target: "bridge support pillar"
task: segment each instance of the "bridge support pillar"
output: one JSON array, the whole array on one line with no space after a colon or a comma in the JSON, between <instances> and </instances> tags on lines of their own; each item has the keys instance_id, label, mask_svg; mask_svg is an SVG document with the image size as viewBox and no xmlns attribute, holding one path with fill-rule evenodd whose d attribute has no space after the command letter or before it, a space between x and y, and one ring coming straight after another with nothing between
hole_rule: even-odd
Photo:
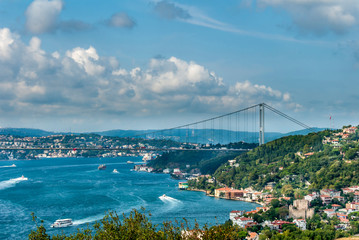
<instances>
[{"instance_id":1,"label":"bridge support pillar","mask_svg":"<svg viewBox=\"0 0 359 240\"><path fill-rule=\"evenodd\" d=\"M264 103L260 104L259 105L259 125L260 123L259 128L259 145L265 144L264 143L264 106L265 108Z\"/></svg>"}]
</instances>

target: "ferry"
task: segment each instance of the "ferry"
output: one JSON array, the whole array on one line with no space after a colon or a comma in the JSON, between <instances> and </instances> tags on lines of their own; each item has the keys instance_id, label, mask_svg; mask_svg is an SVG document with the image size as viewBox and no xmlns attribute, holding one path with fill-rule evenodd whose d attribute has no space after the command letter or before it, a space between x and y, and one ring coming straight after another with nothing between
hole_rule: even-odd
<instances>
[{"instance_id":1,"label":"ferry","mask_svg":"<svg viewBox=\"0 0 359 240\"><path fill-rule=\"evenodd\" d=\"M67 227L73 225L72 219L59 219L55 221L51 226L52 228L56 228Z\"/></svg>"},{"instance_id":2,"label":"ferry","mask_svg":"<svg viewBox=\"0 0 359 240\"><path fill-rule=\"evenodd\" d=\"M102 164L98 166L98 170L105 170L106 169L106 165L104 164Z\"/></svg>"}]
</instances>

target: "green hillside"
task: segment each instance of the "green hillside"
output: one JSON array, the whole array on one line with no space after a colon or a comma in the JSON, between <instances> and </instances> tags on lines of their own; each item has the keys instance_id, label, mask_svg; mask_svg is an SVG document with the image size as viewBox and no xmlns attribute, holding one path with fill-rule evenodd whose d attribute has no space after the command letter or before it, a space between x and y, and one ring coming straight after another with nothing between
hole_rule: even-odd
<instances>
[{"instance_id":1,"label":"green hillside","mask_svg":"<svg viewBox=\"0 0 359 240\"><path fill-rule=\"evenodd\" d=\"M328 130L316 133L311 133L305 136L292 136L284 137L263 145L237 157L236 160L236 166L231 167L227 162L217 169L214 175L219 182L231 187L239 188L243 188L251 186L259 190L264 188L268 182L275 182L276 189L287 195L295 194L293 189L319 189L327 187L337 189L350 185L359 184L359 161L356 154L359 150L357 139L358 139L358 132L352 134L346 139L342 139L338 137L340 143L336 146L329 144L323 144L323 139L333 139L337 137L334 134L342 132L342 130L332 131Z\"/></svg>"}]
</instances>

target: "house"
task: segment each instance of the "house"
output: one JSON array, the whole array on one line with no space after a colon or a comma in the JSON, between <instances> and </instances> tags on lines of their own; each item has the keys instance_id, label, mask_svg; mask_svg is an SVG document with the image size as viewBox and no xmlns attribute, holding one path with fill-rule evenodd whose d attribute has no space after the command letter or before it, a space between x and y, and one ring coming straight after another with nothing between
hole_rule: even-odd
<instances>
[{"instance_id":1,"label":"house","mask_svg":"<svg viewBox=\"0 0 359 240\"><path fill-rule=\"evenodd\" d=\"M293 222L298 228L302 230L306 230L306 220L304 219L295 219Z\"/></svg>"},{"instance_id":2,"label":"house","mask_svg":"<svg viewBox=\"0 0 359 240\"><path fill-rule=\"evenodd\" d=\"M239 226L240 227L245 228L245 226L249 223L251 223L255 221L251 218L241 217L235 217L233 222L234 226L235 224Z\"/></svg>"},{"instance_id":3,"label":"house","mask_svg":"<svg viewBox=\"0 0 359 240\"><path fill-rule=\"evenodd\" d=\"M352 209L356 211L358 211L359 209L359 203L357 202L353 202L351 203L347 203L346 205L346 209Z\"/></svg>"},{"instance_id":4,"label":"house","mask_svg":"<svg viewBox=\"0 0 359 240\"><path fill-rule=\"evenodd\" d=\"M280 230L282 229L284 224L295 224L292 222L285 221L279 220L275 220L274 222L273 220L271 224L274 226L274 229Z\"/></svg>"},{"instance_id":5,"label":"house","mask_svg":"<svg viewBox=\"0 0 359 240\"><path fill-rule=\"evenodd\" d=\"M180 174L181 172L179 168L175 168L173 171L174 174Z\"/></svg>"},{"instance_id":6,"label":"house","mask_svg":"<svg viewBox=\"0 0 359 240\"><path fill-rule=\"evenodd\" d=\"M232 167L233 167L236 162L236 160L228 160L229 165Z\"/></svg>"},{"instance_id":7,"label":"house","mask_svg":"<svg viewBox=\"0 0 359 240\"><path fill-rule=\"evenodd\" d=\"M188 182L179 182L179 189L181 190L185 190L189 187Z\"/></svg>"},{"instance_id":8,"label":"house","mask_svg":"<svg viewBox=\"0 0 359 240\"><path fill-rule=\"evenodd\" d=\"M336 214L334 209L324 209L323 212L326 213L326 214L329 218L332 217Z\"/></svg>"},{"instance_id":9,"label":"house","mask_svg":"<svg viewBox=\"0 0 359 240\"><path fill-rule=\"evenodd\" d=\"M322 199L323 204L328 204L332 201L332 197L329 195L320 195L321 201Z\"/></svg>"},{"instance_id":10,"label":"house","mask_svg":"<svg viewBox=\"0 0 359 240\"><path fill-rule=\"evenodd\" d=\"M331 189L322 189L321 191L320 189L320 194L323 195L328 195L333 198L334 197L342 195L340 193L340 191L338 191Z\"/></svg>"},{"instance_id":11,"label":"house","mask_svg":"<svg viewBox=\"0 0 359 240\"><path fill-rule=\"evenodd\" d=\"M164 175L165 174L169 174L170 173L170 169L168 168L167 168L163 170Z\"/></svg>"},{"instance_id":12,"label":"house","mask_svg":"<svg viewBox=\"0 0 359 240\"><path fill-rule=\"evenodd\" d=\"M227 187L223 188L215 189L215 197L223 197L229 199L235 199L242 198L244 195L244 191L230 188Z\"/></svg>"},{"instance_id":13,"label":"house","mask_svg":"<svg viewBox=\"0 0 359 240\"><path fill-rule=\"evenodd\" d=\"M337 213L336 215L341 222L344 223L349 223L348 215L340 213Z\"/></svg>"},{"instance_id":14,"label":"house","mask_svg":"<svg viewBox=\"0 0 359 240\"><path fill-rule=\"evenodd\" d=\"M359 192L355 192L354 195L353 201L355 202L359 202Z\"/></svg>"},{"instance_id":15,"label":"house","mask_svg":"<svg viewBox=\"0 0 359 240\"><path fill-rule=\"evenodd\" d=\"M351 188L342 188L343 194L347 194L352 193L355 191Z\"/></svg>"},{"instance_id":16,"label":"house","mask_svg":"<svg viewBox=\"0 0 359 240\"><path fill-rule=\"evenodd\" d=\"M232 222L234 221L236 217L240 217L243 216L244 212L245 211L243 211L234 210L230 212L230 217L229 217Z\"/></svg>"},{"instance_id":17,"label":"house","mask_svg":"<svg viewBox=\"0 0 359 240\"><path fill-rule=\"evenodd\" d=\"M334 209L336 211L342 206L337 204L332 204L332 209Z\"/></svg>"},{"instance_id":18,"label":"house","mask_svg":"<svg viewBox=\"0 0 359 240\"><path fill-rule=\"evenodd\" d=\"M358 127L353 127L355 126L351 127L345 128L343 130L343 133L352 134L356 132L357 128Z\"/></svg>"},{"instance_id":19,"label":"house","mask_svg":"<svg viewBox=\"0 0 359 240\"><path fill-rule=\"evenodd\" d=\"M231 190L231 188L225 187L223 188L215 189L215 197L225 197L226 193Z\"/></svg>"},{"instance_id":20,"label":"house","mask_svg":"<svg viewBox=\"0 0 359 240\"><path fill-rule=\"evenodd\" d=\"M246 238L246 240L259 240L259 235L255 232L250 232L247 234L249 234Z\"/></svg>"},{"instance_id":21,"label":"house","mask_svg":"<svg viewBox=\"0 0 359 240\"><path fill-rule=\"evenodd\" d=\"M318 198L319 196L319 194L315 192L311 193L313 194L309 194L305 196L304 195L304 199L310 202Z\"/></svg>"},{"instance_id":22,"label":"house","mask_svg":"<svg viewBox=\"0 0 359 240\"><path fill-rule=\"evenodd\" d=\"M344 202L345 200L346 199L342 196L334 196L333 199L336 199L340 202Z\"/></svg>"}]
</instances>

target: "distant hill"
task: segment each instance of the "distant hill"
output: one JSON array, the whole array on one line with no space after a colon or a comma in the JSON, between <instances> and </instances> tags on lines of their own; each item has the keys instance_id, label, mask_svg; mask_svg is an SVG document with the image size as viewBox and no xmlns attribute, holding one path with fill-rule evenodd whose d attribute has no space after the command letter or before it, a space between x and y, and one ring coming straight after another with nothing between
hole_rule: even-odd
<instances>
[{"instance_id":1,"label":"distant hill","mask_svg":"<svg viewBox=\"0 0 359 240\"><path fill-rule=\"evenodd\" d=\"M45 131L40 129L24 128L0 128L0 134L3 135L10 135L24 137L40 137L52 135L56 134L53 132Z\"/></svg>"},{"instance_id":2,"label":"distant hill","mask_svg":"<svg viewBox=\"0 0 359 240\"><path fill-rule=\"evenodd\" d=\"M60 134L64 135L73 134L97 134L102 136L115 137L131 137L135 136L159 139L165 139L183 142L190 142L209 143L207 142L226 144L233 142L242 141L250 143L258 143L258 132L246 132L240 131L238 132L226 130L210 129L185 129L166 131L159 132L158 130L121 130L121 129L105 131L82 133L55 132L29 128L0 128L0 135L12 135L24 137L39 137ZM296 135L305 135L311 132L318 132L325 129L318 128L314 128L310 131L304 130L286 133L285 134L277 132L266 132L265 137L266 143L285 136Z\"/></svg>"},{"instance_id":3,"label":"distant hill","mask_svg":"<svg viewBox=\"0 0 359 240\"><path fill-rule=\"evenodd\" d=\"M227 144L231 142L237 142L242 141L250 143L258 143L258 132L250 132L222 130L214 129L215 130L207 129L180 129L164 131L161 132L157 130L119 130L114 130L98 132L93 133L105 136L128 137L132 137L136 135L140 137L154 138L159 139L168 139L176 141L185 142L191 142L206 143L210 142L215 143ZM318 132L324 130L324 128L313 128L307 131L306 129L287 133L271 132L265 132L265 142L269 142L274 140L285 136L296 135L305 135L312 132Z\"/></svg>"}]
</instances>

